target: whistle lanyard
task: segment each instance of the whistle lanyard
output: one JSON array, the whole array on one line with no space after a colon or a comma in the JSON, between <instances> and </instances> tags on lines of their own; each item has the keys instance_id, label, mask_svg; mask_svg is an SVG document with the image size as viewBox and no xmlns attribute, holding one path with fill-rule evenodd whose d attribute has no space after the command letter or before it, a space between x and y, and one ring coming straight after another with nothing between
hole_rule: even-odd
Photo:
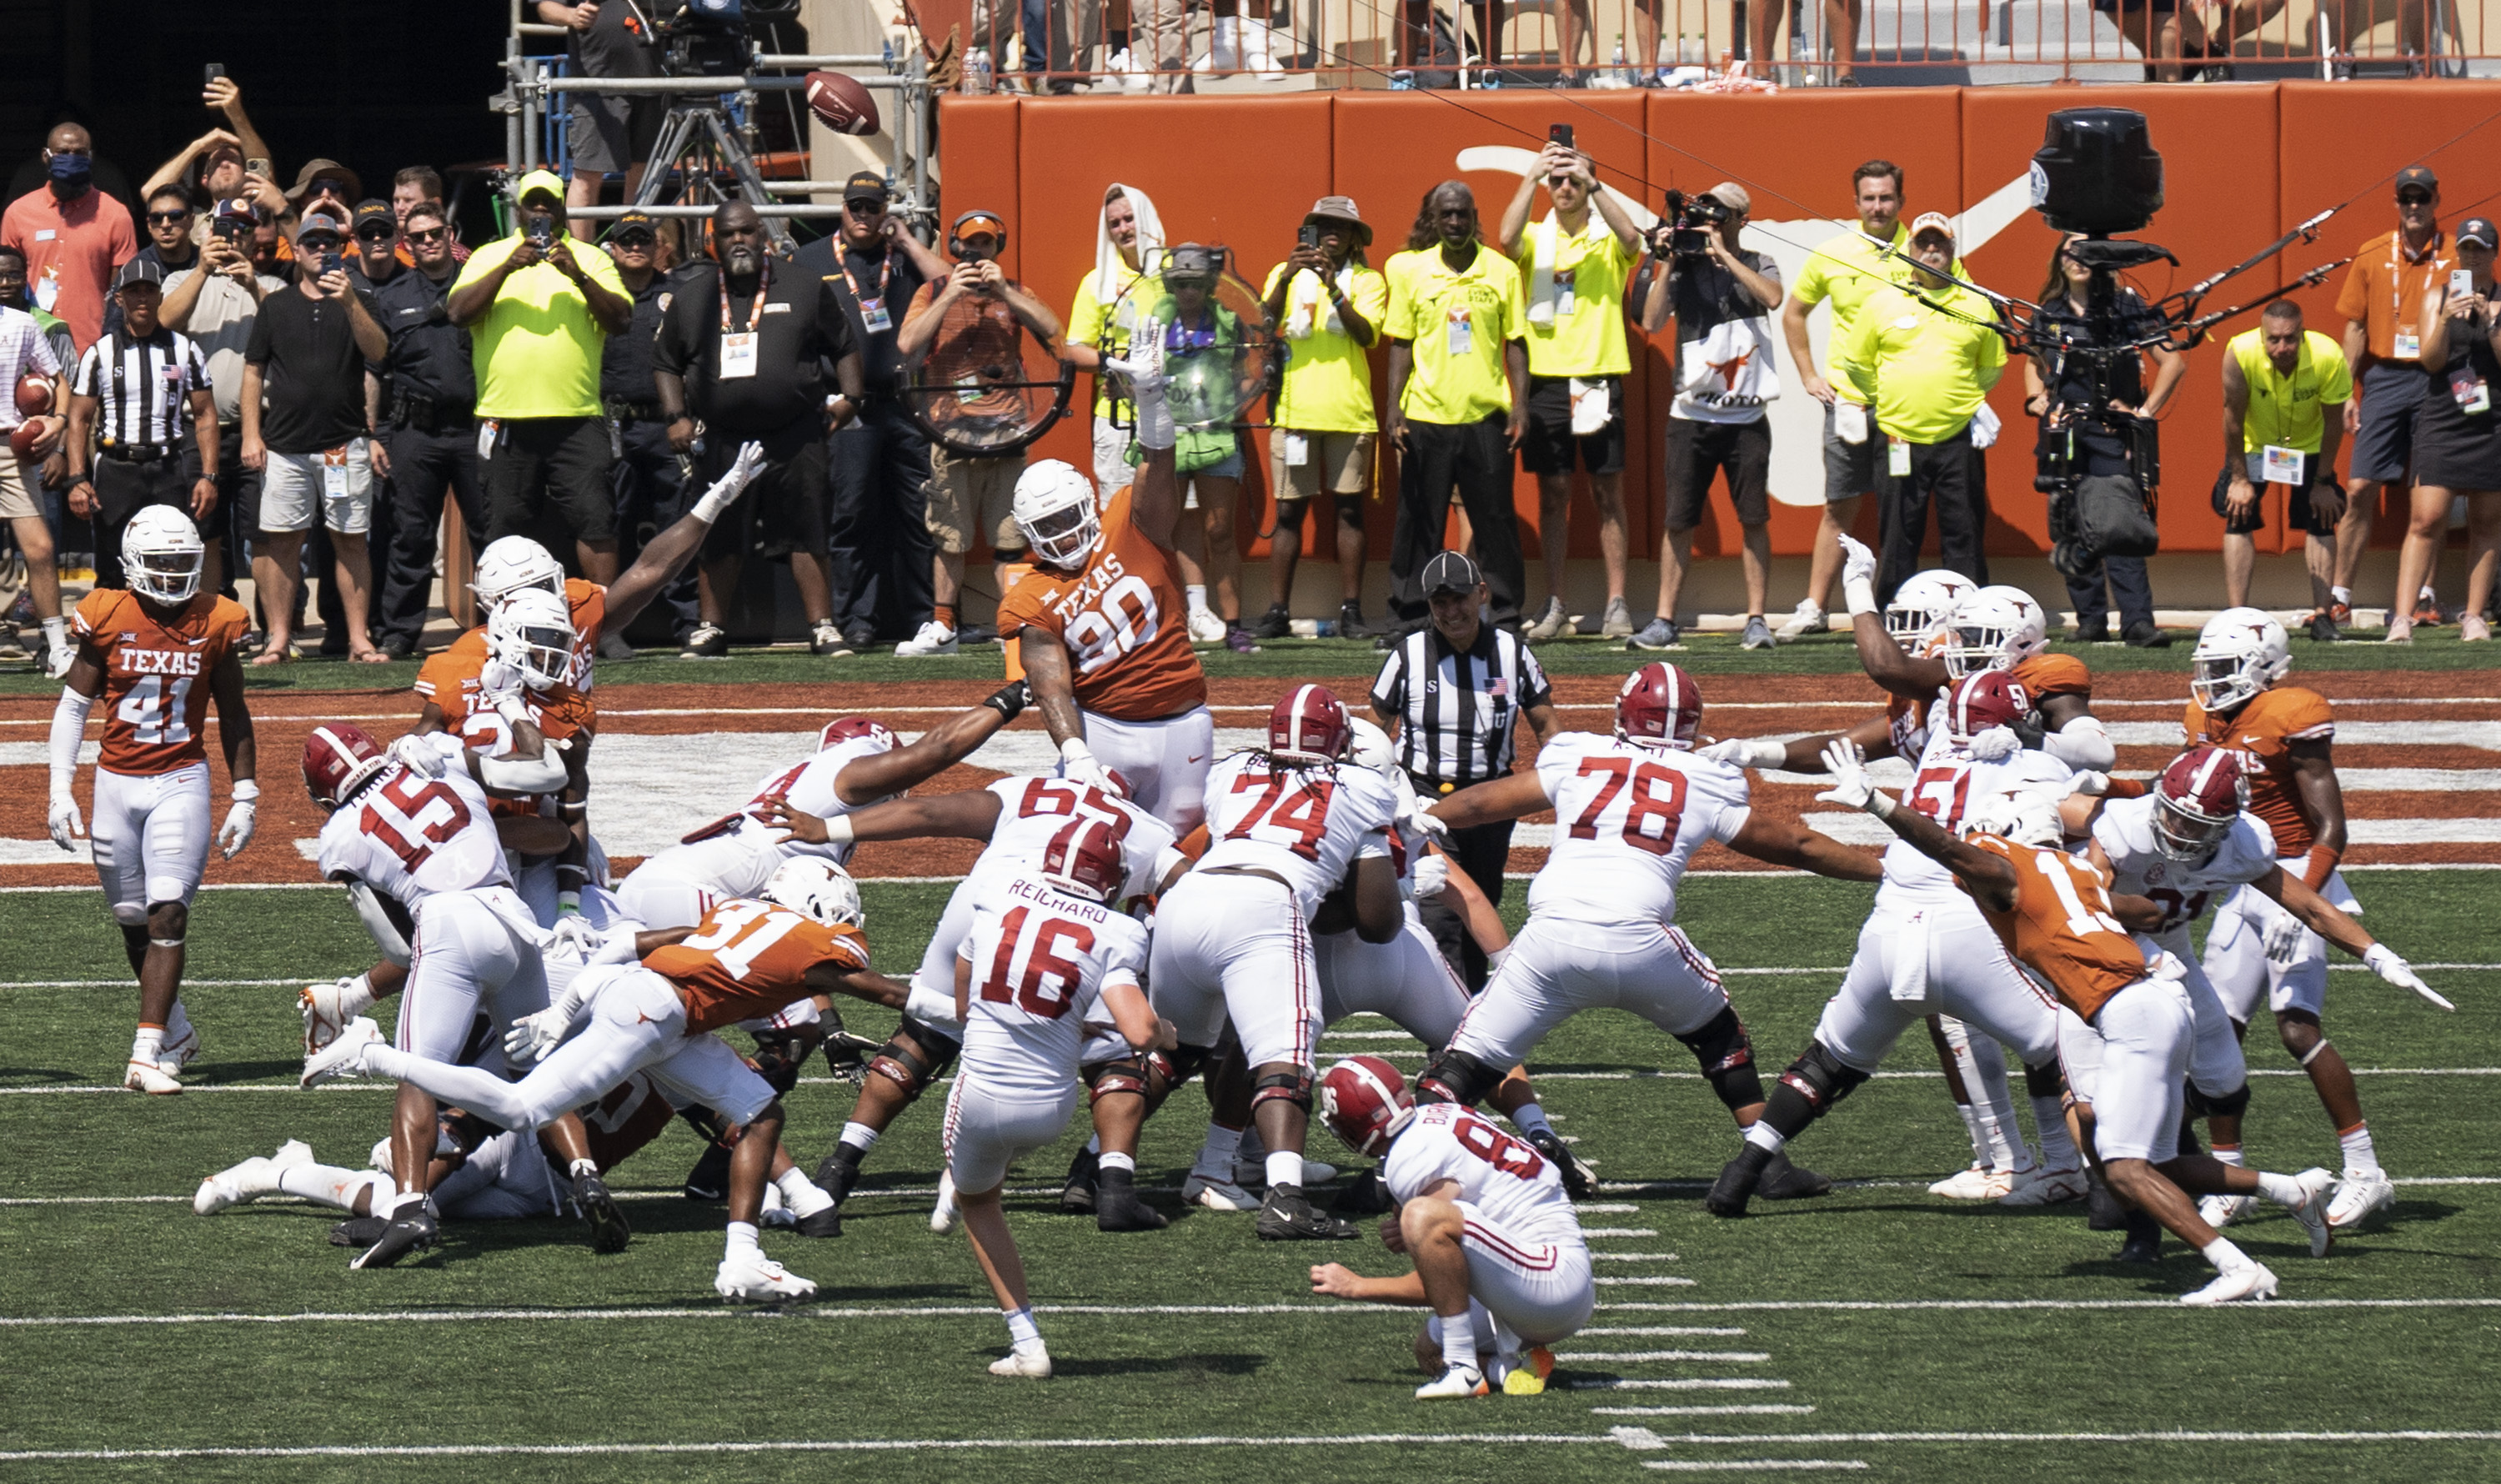
<instances>
[{"instance_id":1,"label":"whistle lanyard","mask_svg":"<svg viewBox=\"0 0 2501 1484\"><path fill-rule=\"evenodd\" d=\"M2388 264L2392 302L2392 329L2409 325L2411 320L2404 288L2404 273L2407 265L2403 230L2391 233ZM2426 291L2432 275L2441 270L2440 234L2435 232L2422 259ZM2418 293L2415 309L2418 312L2421 294Z\"/></svg>"},{"instance_id":2,"label":"whistle lanyard","mask_svg":"<svg viewBox=\"0 0 2501 1484\"><path fill-rule=\"evenodd\" d=\"M890 250L880 261L881 270L875 301L883 308L890 279L892 254ZM867 315L868 296L861 292L858 281L853 277L846 255L839 265L855 301L861 305L863 316Z\"/></svg>"},{"instance_id":3,"label":"whistle lanyard","mask_svg":"<svg viewBox=\"0 0 2501 1484\"><path fill-rule=\"evenodd\" d=\"M750 333L759 321L769 289L771 269L771 255L764 253L757 286L750 307L747 329L742 331L733 324L726 270L718 275L721 332L725 335L735 333Z\"/></svg>"}]
</instances>

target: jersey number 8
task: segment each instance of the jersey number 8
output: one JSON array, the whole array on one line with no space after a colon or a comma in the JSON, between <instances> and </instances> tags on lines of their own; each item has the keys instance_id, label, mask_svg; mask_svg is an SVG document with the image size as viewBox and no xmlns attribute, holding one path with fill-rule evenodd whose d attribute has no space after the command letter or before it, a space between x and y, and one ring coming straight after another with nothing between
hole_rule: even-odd
<instances>
[{"instance_id":1,"label":"jersey number 8","mask_svg":"<svg viewBox=\"0 0 2501 1484\"><path fill-rule=\"evenodd\" d=\"M1527 1180L1535 1180L1545 1167L1543 1158L1527 1143L1501 1131L1483 1120L1470 1115L1457 1120L1451 1131L1462 1148L1503 1172Z\"/></svg>"}]
</instances>

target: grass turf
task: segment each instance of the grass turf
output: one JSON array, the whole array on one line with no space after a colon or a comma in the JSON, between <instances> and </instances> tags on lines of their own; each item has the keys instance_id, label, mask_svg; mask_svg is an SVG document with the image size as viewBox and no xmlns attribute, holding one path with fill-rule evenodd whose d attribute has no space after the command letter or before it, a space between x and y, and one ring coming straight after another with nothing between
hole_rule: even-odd
<instances>
[{"instance_id":1,"label":"grass turf","mask_svg":"<svg viewBox=\"0 0 2501 1484\"><path fill-rule=\"evenodd\" d=\"M1571 1353L1745 1352L1764 1361L1565 1361L1557 1381L1739 1379L1788 1382L1759 1389L1565 1389L1540 1399L1424 1408L1408 1398L1410 1315L1333 1308L1305 1295L1311 1262L1397 1271L1374 1238L1323 1247L1258 1244L1247 1219L1182 1210L1166 1233L1107 1237L1037 1194L1010 1199L1039 1305L1315 1305L1273 1314L1043 1313L1061 1377L1020 1386L983 1373L1004 1335L963 1239L925 1231L939 1110L913 1110L875 1152L842 1241L767 1234L770 1251L825 1287L825 1300L783 1315L723 1310L709 1295L721 1213L675 1195L697 1143L676 1129L617 1173L637 1235L625 1255L594 1258L565 1221L450 1225L445 1257L405 1270L358 1275L322 1239L329 1214L270 1202L202 1221L186 1205L199 1176L294 1136L349 1165L383 1131L384 1091L291 1092L298 1027L285 987L197 987L185 996L209 1040L202 1081L272 1087L165 1098L25 1091L116 1077L132 995L122 985L0 990L0 1199L173 1197L149 1203L0 1204L0 1317L523 1310L545 1315L436 1322L0 1327L0 1450L716 1442L742 1439L1059 1439L1523 1434L1582 1441L743 1454L201 1460L182 1467L203 1478L335 1477L385 1466L396 1478L612 1478L624 1471L771 1479L830 1472L1041 1479L1103 1466L1229 1481L1316 1471L1332 1478L1645 1477L1644 1462L1865 1461L1867 1477L2107 1476L2296 1478L2401 1468L2411 1479L2488 1478L2488 1444L2470 1441L2092 1443L1783 1441L1783 1436L1885 1433L2379 1432L2486 1427L2501 1353L2490 1308L2181 1309L2167 1301L2202 1269L2176 1242L2158 1269L2120 1268L2073 1208L2020 1214L1933 1201L1917 1187L1964 1162L1968 1142L1934 1075L1879 1078L1797 1145L1802 1163L1863 1185L1720 1224L1695 1198L1734 1144L1728 1122L1678 1045L1622 1014L1582 1016L1539 1051L1546 1104L1608 1182L1641 1182L1584 1224L1656 1235L1593 1240L1595 1250L1677 1257L1598 1265L1602 1277L1690 1277L1693 1286L1608 1285L1594 1328L1737 1328L1742 1335L1584 1336L1557 1348ZM2233 1234L2284 1279L2285 1298L2406 1299L2501 1297L2501 1187L2406 1186L2393 1218L2313 1264L2291 1221L2270 1212ZM1797 878L1709 878L1688 885L1683 922L1723 966L1817 968L1846 963L1868 894ZM194 913L194 980L326 977L371 959L345 900L326 892L209 891ZM2363 975L2338 973L2329 1028L2357 1068L2484 1066L2493 1062L2501 972L2434 971L2462 1011L2448 1017ZM2384 1157L2398 1176L2494 1176L2494 1126L2484 1079L2375 1073L2360 1080ZM2484 873L2364 877L2371 927L2419 961L2491 961ZM120 980L119 939L87 893L5 895L14 980ZM2287 1170L2335 1157L2318 1102L2298 1076L2261 1076L2247 1137L2253 1158ZM1833 976L1813 971L1731 980L1768 1068L1801 1050ZM879 961L913 961L947 888L865 883ZM1188 1092L1147 1130L1141 1182L1173 1186L1195 1149L1204 1104ZM1973 1299L2143 1302L2119 1309L1682 1310L1681 1304ZM813 1079L788 1099L793 1153L813 1166L850 1108L850 1089ZM19 1461L11 1472L83 1478L165 1470L162 1461ZM1754 1404L1813 1407L1791 1415L1620 1416L1592 1408ZM1084 1116L1057 1147L1026 1162L1013 1186L1053 1189ZM1324 1051L1385 1050L1412 1071L1417 1049L1394 1040L1336 1039ZM1915 1034L1888 1069L1934 1073ZM1651 1430L1663 1449L1602 1440L1617 1427ZM643 1317L556 1317L620 1307L692 1311ZM2288 1070L2281 1051L2258 1045L2254 1069ZM852 1029L883 1031L884 1014L861 1007Z\"/></svg>"}]
</instances>

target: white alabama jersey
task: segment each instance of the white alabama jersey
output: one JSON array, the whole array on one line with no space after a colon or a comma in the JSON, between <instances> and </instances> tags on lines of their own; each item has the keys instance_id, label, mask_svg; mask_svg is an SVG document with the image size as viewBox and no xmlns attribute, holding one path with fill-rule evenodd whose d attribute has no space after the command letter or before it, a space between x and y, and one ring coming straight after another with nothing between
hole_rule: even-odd
<instances>
[{"instance_id":1,"label":"white alabama jersey","mask_svg":"<svg viewBox=\"0 0 2501 1484\"><path fill-rule=\"evenodd\" d=\"M1514 1235L1544 1242L1584 1244L1577 1217L1552 1165L1531 1146L1457 1103L1433 1103L1417 1108L1411 1121L1395 1135L1381 1167L1381 1176L1396 1201L1412 1200L1445 1178L1458 1182L1459 1197Z\"/></svg>"},{"instance_id":2,"label":"white alabama jersey","mask_svg":"<svg viewBox=\"0 0 2501 1484\"><path fill-rule=\"evenodd\" d=\"M2165 917L2151 934L2178 955L2190 954L2184 930L2215 898L2264 876L2278 864L2272 829L2255 815L2244 810L2212 858L2201 864L2168 859L2159 848L2153 830L2159 797L2149 794L2107 802L2093 825L2093 839L2100 844L2113 868L2112 893L2147 896L2164 909Z\"/></svg>"},{"instance_id":3,"label":"white alabama jersey","mask_svg":"<svg viewBox=\"0 0 2501 1484\"><path fill-rule=\"evenodd\" d=\"M426 896L490 886L511 886L514 881L490 811L488 796L461 766L459 740L444 732L430 734L451 764L442 779L430 780L395 762L328 818L318 836L317 861L325 880L352 876L413 909Z\"/></svg>"},{"instance_id":4,"label":"white alabama jersey","mask_svg":"<svg viewBox=\"0 0 2501 1484\"><path fill-rule=\"evenodd\" d=\"M1242 752L1223 759L1211 771L1207 784L1207 822L1210 843L1197 867L1233 866L1266 870L1286 882L1307 918L1345 878L1356 859L1389 856L1385 833L1398 809L1394 786L1374 771L1356 766L1302 766L1275 763L1262 752Z\"/></svg>"},{"instance_id":5,"label":"white alabama jersey","mask_svg":"<svg viewBox=\"0 0 2501 1484\"><path fill-rule=\"evenodd\" d=\"M1019 1093L1046 1099L1068 1094L1077 1075L1087 1021L1107 984L1139 987L1147 967L1149 938L1145 926L1105 905L1061 894L1033 875L1018 873L978 903L973 930L958 953L971 974L962 1056L969 1076L989 1094Z\"/></svg>"},{"instance_id":6,"label":"white alabama jersey","mask_svg":"<svg viewBox=\"0 0 2501 1484\"><path fill-rule=\"evenodd\" d=\"M784 831L764 820L759 809L770 797L784 796L792 808L825 819L848 814L855 807L841 801L836 789L841 772L850 762L884 752L868 738L852 738L815 754L792 766L757 782L748 805L711 826L719 832L662 851L645 864L664 875L701 883L731 898L755 896L785 859L815 854L846 867L854 848L850 842L818 844L777 838Z\"/></svg>"},{"instance_id":7,"label":"white alabama jersey","mask_svg":"<svg viewBox=\"0 0 2501 1484\"><path fill-rule=\"evenodd\" d=\"M1176 836L1171 826L1136 804L1097 789L1048 776L1004 778L986 788L1000 802L1000 812L988 845L975 868L1038 869L1051 842L1080 824L1099 821L1108 825L1122 846L1126 875L1121 894L1122 902L1152 895L1157 883L1175 857Z\"/></svg>"},{"instance_id":8,"label":"white alabama jersey","mask_svg":"<svg viewBox=\"0 0 2501 1484\"><path fill-rule=\"evenodd\" d=\"M1529 902L1531 913L1602 924L1641 921L1674 922L1677 886L1694 852L1707 838L1727 842L1742 830L1751 814L1747 780L1739 769L1680 751L1645 747L1589 732L1557 734L1539 752L1535 774L1556 813L1549 860L1531 883Z\"/></svg>"},{"instance_id":9,"label":"white alabama jersey","mask_svg":"<svg viewBox=\"0 0 2501 1484\"><path fill-rule=\"evenodd\" d=\"M1940 726L1930 728L1927 747L1919 756L1915 779L1900 801L1958 837L1973 801L2007 784L2033 784L2049 792L2072 781L2073 771L2048 754L2026 749L2000 762L1977 761ZM1883 859L1884 875L1874 909L1879 912L1922 908L1978 914L1968 894L1960 890L1949 868L1897 837L1886 847Z\"/></svg>"}]
</instances>

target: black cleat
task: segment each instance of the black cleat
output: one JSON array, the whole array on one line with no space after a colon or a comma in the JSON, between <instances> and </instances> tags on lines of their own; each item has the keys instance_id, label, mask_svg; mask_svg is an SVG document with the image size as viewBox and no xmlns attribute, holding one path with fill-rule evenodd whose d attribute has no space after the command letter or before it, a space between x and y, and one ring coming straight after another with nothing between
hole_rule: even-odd
<instances>
[{"instance_id":1,"label":"black cleat","mask_svg":"<svg viewBox=\"0 0 2501 1484\"><path fill-rule=\"evenodd\" d=\"M1731 1219L1746 1217L1750 1199L1757 1190L1773 1155L1756 1145L1748 1143L1737 1158L1726 1164L1704 1198L1706 1209L1715 1216Z\"/></svg>"},{"instance_id":2,"label":"black cleat","mask_svg":"<svg viewBox=\"0 0 2501 1484\"><path fill-rule=\"evenodd\" d=\"M362 1251L378 1242L390 1224L387 1217L364 1216L350 1218L334 1225L329 1231L327 1239L330 1245Z\"/></svg>"},{"instance_id":3,"label":"black cleat","mask_svg":"<svg viewBox=\"0 0 2501 1484\"><path fill-rule=\"evenodd\" d=\"M350 1264L351 1270L392 1266L409 1256L437 1249L440 1244L439 1225L433 1214L420 1203L412 1207L410 1215L391 1219L378 1239Z\"/></svg>"},{"instance_id":4,"label":"black cleat","mask_svg":"<svg viewBox=\"0 0 2501 1484\"><path fill-rule=\"evenodd\" d=\"M1802 1199L1827 1195L1832 1188L1832 1181L1819 1173L1795 1166L1784 1151L1774 1155L1763 1169L1754 1194L1766 1200Z\"/></svg>"},{"instance_id":5,"label":"black cleat","mask_svg":"<svg viewBox=\"0 0 2501 1484\"><path fill-rule=\"evenodd\" d=\"M717 1142L708 1143L703 1154L685 1178L682 1191L686 1199L703 1202L719 1202L726 1198L727 1180L732 1151Z\"/></svg>"},{"instance_id":6,"label":"black cleat","mask_svg":"<svg viewBox=\"0 0 2501 1484\"><path fill-rule=\"evenodd\" d=\"M1352 1224L1315 1210L1301 1186L1270 1185L1257 1219L1256 1234L1262 1241L1352 1239L1357 1233Z\"/></svg>"},{"instance_id":7,"label":"black cleat","mask_svg":"<svg viewBox=\"0 0 2501 1484\"><path fill-rule=\"evenodd\" d=\"M800 1236L814 1238L837 1238L843 1235L842 1216L838 1207L828 1207L810 1216L797 1219L793 1228Z\"/></svg>"},{"instance_id":8,"label":"black cleat","mask_svg":"<svg viewBox=\"0 0 2501 1484\"><path fill-rule=\"evenodd\" d=\"M602 1180L594 1173L574 1177L572 1197L577 1212L590 1226L590 1246L595 1253L609 1254L623 1251L630 1240L630 1228Z\"/></svg>"},{"instance_id":9,"label":"black cleat","mask_svg":"<svg viewBox=\"0 0 2501 1484\"><path fill-rule=\"evenodd\" d=\"M1071 1162L1059 1199L1059 1209L1063 1214L1076 1215L1095 1214L1098 1206L1097 1186L1099 1176L1099 1158L1098 1153L1082 1148Z\"/></svg>"},{"instance_id":10,"label":"black cleat","mask_svg":"<svg viewBox=\"0 0 2501 1484\"><path fill-rule=\"evenodd\" d=\"M2151 1217L2140 1212L2129 1211L2125 1223L2126 1238L2117 1257L2118 1262L2132 1264L2153 1264L2159 1262L2163 1231Z\"/></svg>"},{"instance_id":11,"label":"black cleat","mask_svg":"<svg viewBox=\"0 0 2501 1484\"><path fill-rule=\"evenodd\" d=\"M1168 1217L1140 1200L1135 1192L1133 1170L1098 1169L1095 1176L1094 1211L1099 1231L1158 1231L1168 1226Z\"/></svg>"},{"instance_id":12,"label":"black cleat","mask_svg":"<svg viewBox=\"0 0 2501 1484\"><path fill-rule=\"evenodd\" d=\"M1592 1172L1572 1152L1559 1136L1549 1128L1525 1133L1524 1138L1537 1152L1555 1166L1568 1197L1576 1201L1588 1199L1592 1190Z\"/></svg>"},{"instance_id":13,"label":"black cleat","mask_svg":"<svg viewBox=\"0 0 2501 1484\"><path fill-rule=\"evenodd\" d=\"M848 1143L840 1143L817 1167L813 1181L829 1194L839 1206L846 1200L860 1179L860 1160L865 1152Z\"/></svg>"},{"instance_id":14,"label":"black cleat","mask_svg":"<svg viewBox=\"0 0 2501 1484\"><path fill-rule=\"evenodd\" d=\"M2131 1212L2096 1173L2088 1177L2087 1211L2087 1230L2097 1231L2129 1231Z\"/></svg>"},{"instance_id":15,"label":"black cleat","mask_svg":"<svg viewBox=\"0 0 2501 1484\"><path fill-rule=\"evenodd\" d=\"M1394 1202L1379 1177L1377 1169L1367 1169L1340 1190L1333 1200L1331 1210L1344 1216L1374 1216L1385 1214L1394 1208Z\"/></svg>"}]
</instances>

